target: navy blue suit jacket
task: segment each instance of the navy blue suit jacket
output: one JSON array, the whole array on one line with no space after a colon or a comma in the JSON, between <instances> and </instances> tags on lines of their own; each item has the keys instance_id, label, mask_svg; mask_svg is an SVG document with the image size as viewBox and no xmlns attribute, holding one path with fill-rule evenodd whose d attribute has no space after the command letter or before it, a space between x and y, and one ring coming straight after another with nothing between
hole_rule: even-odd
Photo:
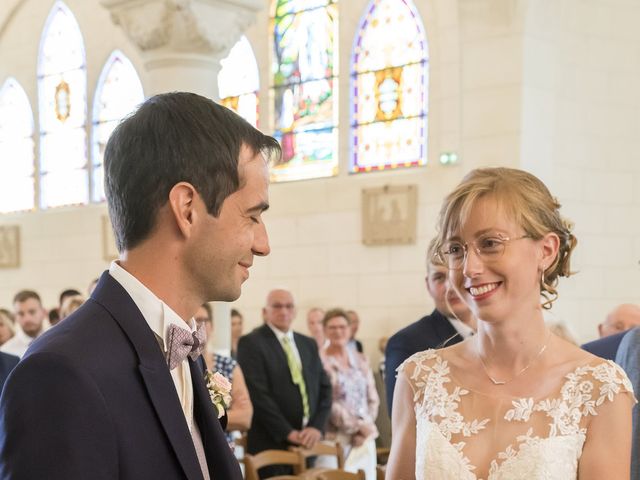
<instances>
[{"instance_id":1,"label":"navy blue suit jacket","mask_svg":"<svg viewBox=\"0 0 640 480\"><path fill-rule=\"evenodd\" d=\"M106 272L101 278L91 298L62 323L46 332L34 342L8 379L0 399L0 479L97 480L187 479L199 480L203 478L191 436L166 361L154 334L131 298L117 281ZM229 448L209 397L200 365L190 360L194 398L194 420L199 427L210 472L212 478L238 480L242 478L238 463Z\"/></svg>"},{"instance_id":2,"label":"navy blue suit jacket","mask_svg":"<svg viewBox=\"0 0 640 480\"><path fill-rule=\"evenodd\" d=\"M6 380L10 373L20 360L19 357L2 352L0 352L0 391L1 391Z\"/></svg>"},{"instance_id":3,"label":"navy blue suit jacket","mask_svg":"<svg viewBox=\"0 0 640 480\"><path fill-rule=\"evenodd\" d=\"M610 360L615 360L617 351L622 340L627 331L604 337L591 342L585 343L581 348L599 357Z\"/></svg>"},{"instance_id":4,"label":"navy blue suit jacket","mask_svg":"<svg viewBox=\"0 0 640 480\"><path fill-rule=\"evenodd\" d=\"M396 369L410 356L418 352L434 348L439 348L460 342L462 338L447 318L435 309L432 313L411 324L394 334L388 341L385 352L385 385L389 415L391 416L393 396L396 380Z\"/></svg>"}]
</instances>

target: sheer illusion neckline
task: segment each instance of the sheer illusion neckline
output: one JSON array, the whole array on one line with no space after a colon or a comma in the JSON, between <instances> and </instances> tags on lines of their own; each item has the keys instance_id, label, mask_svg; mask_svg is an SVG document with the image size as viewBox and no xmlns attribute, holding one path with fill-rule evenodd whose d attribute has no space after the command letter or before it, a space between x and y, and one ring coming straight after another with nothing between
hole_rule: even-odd
<instances>
[{"instance_id":1,"label":"sheer illusion neckline","mask_svg":"<svg viewBox=\"0 0 640 480\"><path fill-rule=\"evenodd\" d=\"M512 395L508 393L490 393L465 385L456 374L451 369L451 362L436 351L434 350L435 356L442 362L446 362L449 367L449 383L475 394L484 397L498 401L506 401L510 402L516 400L531 399L535 402L554 397L559 394L571 375L575 375L580 370L586 368L592 368L605 360L595 357L579 363L577 361L571 362L572 367L567 368L546 391L542 393L518 395Z\"/></svg>"}]
</instances>

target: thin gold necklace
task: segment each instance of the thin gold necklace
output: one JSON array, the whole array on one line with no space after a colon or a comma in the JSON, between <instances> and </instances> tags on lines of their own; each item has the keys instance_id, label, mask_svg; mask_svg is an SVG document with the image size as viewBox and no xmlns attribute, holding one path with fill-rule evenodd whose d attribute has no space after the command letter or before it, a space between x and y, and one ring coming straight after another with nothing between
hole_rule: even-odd
<instances>
[{"instance_id":1,"label":"thin gold necklace","mask_svg":"<svg viewBox=\"0 0 640 480\"><path fill-rule=\"evenodd\" d=\"M479 347L479 340L476 342L477 346L476 352L479 359L482 365L484 371L487 376L492 382L495 385L499 386L508 384L528 370L537 359L543 354L547 347L551 332L549 331L546 339L540 350L538 352L529 363L508 380L496 380L489 372L487 366L485 362L480 354Z\"/></svg>"}]
</instances>

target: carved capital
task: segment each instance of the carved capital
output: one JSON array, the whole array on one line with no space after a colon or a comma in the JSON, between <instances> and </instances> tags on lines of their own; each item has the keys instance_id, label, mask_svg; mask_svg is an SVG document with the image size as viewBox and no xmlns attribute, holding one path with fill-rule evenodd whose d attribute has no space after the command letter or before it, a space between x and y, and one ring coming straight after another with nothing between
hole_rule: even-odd
<instances>
[{"instance_id":1,"label":"carved capital","mask_svg":"<svg viewBox=\"0 0 640 480\"><path fill-rule=\"evenodd\" d=\"M256 13L264 7L265 2L261 0L100 0L102 5L109 10L114 23L121 26L131 41L143 52L152 52L156 54L165 52L198 54L222 58L239 39L242 34L255 19Z\"/></svg>"}]
</instances>

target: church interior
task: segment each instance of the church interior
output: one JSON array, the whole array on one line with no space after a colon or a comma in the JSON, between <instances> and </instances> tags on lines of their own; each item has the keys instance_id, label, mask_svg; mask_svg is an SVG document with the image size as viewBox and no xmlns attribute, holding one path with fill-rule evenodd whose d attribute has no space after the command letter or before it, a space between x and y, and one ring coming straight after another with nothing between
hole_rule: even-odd
<instances>
[{"instance_id":1,"label":"church interior","mask_svg":"<svg viewBox=\"0 0 640 480\"><path fill-rule=\"evenodd\" d=\"M571 278L561 280L550 317L565 324L580 343L597 338L597 326L617 304L637 302L640 279L640 47L640 2L629 0L0 0L0 307L10 308L13 295L23 287L38 291L46 306L53 306L64 288L85 289L116 257L102 185L102 156L108 136L120 119L153 94L188 90L224 103L283 145L283 159L271 168L270 208L265 217L272 254L256 260L238 301L215 308L222 319L232 306L244 314L246 332L261 324L261 311L268 291L281 286L293 292L299 311L293 328L306 334L305 312L312 307L340 307L357 311L361 320L359 337L372 360L378 360L378 341L433 310L425 285L425 255L443 198L470 170L488 165L522 168L540 177L562 204L562 213L573 222L578 243ZM222 334L230 328L223 323L215 326Z\"/></svg>"}]
</instances>

